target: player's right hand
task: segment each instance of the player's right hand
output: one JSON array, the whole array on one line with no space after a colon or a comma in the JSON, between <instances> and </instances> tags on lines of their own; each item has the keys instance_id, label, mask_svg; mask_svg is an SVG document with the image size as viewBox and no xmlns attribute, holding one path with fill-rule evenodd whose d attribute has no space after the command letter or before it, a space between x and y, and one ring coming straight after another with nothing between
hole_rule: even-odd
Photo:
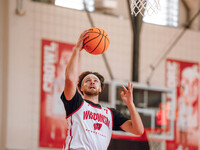
<instances>
[{"instance_id":1,"label":"player's right hand","mask_svg":"<svg viewBox=\"0 0 200 150\"><path fill-rule=\"evenodd\" d=\"M88 30L85 30L80 36L76 45L76 46L74 47L80 51L83 49L83 42L85 39L89 37L89 35L87 35Z\"/></svg>"}]
</instances>

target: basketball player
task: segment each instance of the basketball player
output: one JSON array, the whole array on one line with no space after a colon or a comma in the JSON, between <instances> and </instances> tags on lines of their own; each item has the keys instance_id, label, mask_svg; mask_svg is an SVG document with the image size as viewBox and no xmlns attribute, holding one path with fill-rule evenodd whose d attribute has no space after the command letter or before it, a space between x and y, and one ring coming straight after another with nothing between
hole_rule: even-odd
<instances>
[{"instance_id":1,"label":"basketball player","mask_svg":"<svg viewBox=\"0 0 200 150\"><path fill-rule=\"evenodd\" d=\"M104 80L103 76L96 72L90 72L88 71L83 73L79 76L78 85L78 90L76 87L77 82L78 62L84 39L87 38L86 32L82 33L75 47L74 47L72 55L66 68L65 77L65 84L64 91L61 96L66 111L68 126L68 131L64 147L64 150L105 150L107 149L111 139L112 130L123 130L132 133L136 135L142 135L144 131L144 128L140 117L137 111L133 102L133 97L132 92L133 88L133 84L129 82L127 90L122 84L123 91L121 93L121 98L126 104L130 112L131 120L129 120L126 118L119 112L114 109L103 107L99 104L99 93L103 90L104 84ZM79 92L79 91L83 94L83 99Z\"/></svg>"}]
</instances>

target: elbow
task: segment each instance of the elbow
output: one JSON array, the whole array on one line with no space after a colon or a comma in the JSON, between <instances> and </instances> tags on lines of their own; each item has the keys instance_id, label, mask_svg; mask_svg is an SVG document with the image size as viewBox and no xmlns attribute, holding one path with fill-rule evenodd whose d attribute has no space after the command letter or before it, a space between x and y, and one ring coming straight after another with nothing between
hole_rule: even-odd
<instances>
[{"instance_id":1,"label":"elbow","mask_svg":"<svg viewBox=\"0 0 200 150\"><path fill-rule=\"evenodd\" d=\"M144 133L144 127L142 123L140 130L139 128L139 135L143 135Z\"/></svg>"},{"instance_id":2,"label":"elbow","mask_svg":"<svg viewBox=\"0 0 200 150\"><path fill-rule=\"evenodd\" d=\"M139 130L137 135L138 135L140 136L144 134L144 128L143 128Z\"/></svg>"},{"instance_id":3,"label":"elbow","mask_svg":"<svg viewBox=\"0 0 200 150\"><path fill-rule=\"evenodd\" d=\"M140 128L133 133L134 134L138 136L140 136L144 134L144 127L142 127Z\"/></svg>"}]
</instances>

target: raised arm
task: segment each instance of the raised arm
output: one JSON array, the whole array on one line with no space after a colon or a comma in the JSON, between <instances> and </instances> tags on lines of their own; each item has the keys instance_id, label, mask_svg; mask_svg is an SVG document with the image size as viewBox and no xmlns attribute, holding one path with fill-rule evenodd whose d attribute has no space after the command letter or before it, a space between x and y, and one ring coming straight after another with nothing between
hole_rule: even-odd
<instances>
[{"instance_id":1,"label":"raised arm","mask_svg":"<svg viewBox=\"0 0 200 150\"><path fill-rule=\"evenodd\" d=\"M122 84L122 87L124 91L120 92L122 100L125 102L129 110L131 118L131 120L129 120L122 124L120 127L124 130L128 132L132 133L136 135L142 135L144 131L143 123L142 122L138 112L137 111L135 106L133 102L133 93L132 95L133 87L133 83L130 83L129 81L128 85L128 89L126 89Z\"/></svg>"},{"instance_id":2,"label":"raised arm","mask_svg":"<svg viewBox=\"0 0 200 150\"><path fill-rule=\"evenodd\" d=\"M78 71L78 62L80 54L81 49L82 51L83 44L83 40L88 37L87 36L86 33L88 32L86 31L82 33L79 38L77 43L73 49L72 55L67 65L65 73L65 82L64 93L67 100L71 100L75 94L76 90L76 85L78 77L77 75Z\"/></svg>"}]
</instances>

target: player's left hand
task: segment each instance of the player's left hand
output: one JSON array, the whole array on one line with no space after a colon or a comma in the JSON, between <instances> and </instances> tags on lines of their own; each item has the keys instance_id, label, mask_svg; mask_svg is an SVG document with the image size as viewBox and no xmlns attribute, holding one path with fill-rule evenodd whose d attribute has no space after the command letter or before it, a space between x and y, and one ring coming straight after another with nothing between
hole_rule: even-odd
<instances>
[{"instance_id":1,"label":"player's left hand","mask_svg":"<svg viewBox=\"0 0 200 150\"><path fill-rule=\"evenodd\" d=\"M128 85L128 89L123 85L121 85L124 91L123 90L120 94L122 99L128 107L129 105L133 104L133 92L132 94L133 90L133 82L132 84L129 80Z\"/></svg>"}]
</instances>

